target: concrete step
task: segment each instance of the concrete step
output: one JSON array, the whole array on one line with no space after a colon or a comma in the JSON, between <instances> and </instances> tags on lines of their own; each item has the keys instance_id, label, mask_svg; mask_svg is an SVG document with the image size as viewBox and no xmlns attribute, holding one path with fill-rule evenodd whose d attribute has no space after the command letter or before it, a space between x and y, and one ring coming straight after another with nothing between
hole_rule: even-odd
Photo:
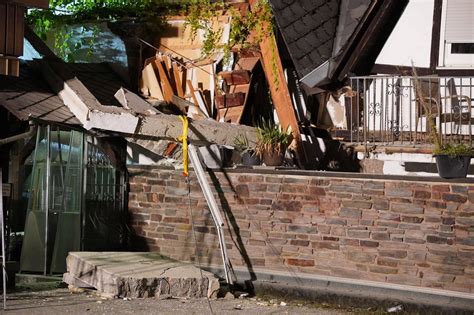
<instances>
[{"instance_id":1,"label":"concrete step","mask_svg":"<svg viewBox=\"0 0 474 315\"><path fill-rule=\"evenodd\" d=\"M191 297L195 298L208 297L215 297L219 289L219 279L212 273L200 270L192 264L175 261L155 253L143 252L70 252L67 258L67 272L63 277L63 281L70 285L77 287L91 287L96 289L101 293L109 296L135 298L152 297L158 297L162 295L177 297Z\"/></svg>"}]
</instances>

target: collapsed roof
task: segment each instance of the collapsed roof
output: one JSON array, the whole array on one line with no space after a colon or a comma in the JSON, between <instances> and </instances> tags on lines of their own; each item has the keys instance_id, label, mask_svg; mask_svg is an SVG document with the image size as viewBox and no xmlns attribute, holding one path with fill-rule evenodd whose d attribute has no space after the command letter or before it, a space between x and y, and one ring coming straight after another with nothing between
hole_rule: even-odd
<instances>
[{"instance_id":1,"label":"collapsed roof","mask_svg":"<svg viewBox=\"0 0 474 315\"><path fill-rule=\"evenodd\" d=\"M408 4L408 0L269 0L272 6L275 18L292 60L302 83L309 87L322 86L335 81L341 81L349 74L368 74L384 44Z\"/></svg>"}]
</instances>

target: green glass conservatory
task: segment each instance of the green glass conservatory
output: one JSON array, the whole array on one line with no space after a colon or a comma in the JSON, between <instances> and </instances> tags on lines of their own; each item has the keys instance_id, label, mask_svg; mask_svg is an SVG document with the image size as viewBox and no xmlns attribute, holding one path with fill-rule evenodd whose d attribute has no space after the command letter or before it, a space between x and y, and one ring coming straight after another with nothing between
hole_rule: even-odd
<instances>
[{"instance_id":1,"label":"green glass conservatory","mask_svg":"<svg viewBox=\"0 0 474 315\"><path fill-rule=\"evenodd\" d=\"M21 251L20 272L40 272L46 274L61 273L66 270L66 259L68 252L84 250L88 251L119 250L125 246L127 236L125 202L125 174L119 164L119 150L111 150L112 145L106 139L98 138L79 131L52 125L45 125L38 128L35 148L23 167L25 171L23 194L28 199L23 242Z\"/></svg>"}]
</instances>

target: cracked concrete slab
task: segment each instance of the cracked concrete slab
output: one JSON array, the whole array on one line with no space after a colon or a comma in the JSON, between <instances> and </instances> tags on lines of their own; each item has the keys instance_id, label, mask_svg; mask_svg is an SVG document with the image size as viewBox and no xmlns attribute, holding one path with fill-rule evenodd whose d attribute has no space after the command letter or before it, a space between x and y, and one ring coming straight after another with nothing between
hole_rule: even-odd
<instances>
[{"instance_id":1,"label":"cracked concrete slab","mask_svg":"<svg viewBox=\"0 0 474 315\"><path fill-rule=\"evenodd\" d=\"M156 253L144 252L70 252L67 258L67 273L64 274L63 281L73 286L89 286L95 288L104 295L120 297L140 298L145 297L158 297L162 295L169 295L175 297L215 297L219 288L219 279L212 273L201 270L193 265L172 260Z\"/></svg>"}]
</instances>

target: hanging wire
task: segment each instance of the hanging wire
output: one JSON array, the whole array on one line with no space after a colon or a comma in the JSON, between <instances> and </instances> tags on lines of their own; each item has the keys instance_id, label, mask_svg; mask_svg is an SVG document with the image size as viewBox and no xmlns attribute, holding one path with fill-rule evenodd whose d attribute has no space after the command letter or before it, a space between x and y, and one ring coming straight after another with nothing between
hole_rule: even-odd
<instances>
[{"instance_id":1,"label":"hanging wire","mask_svg":"<svg viewBox=\"0 0 474 315\"><path fill-rule=\"evenodd\" d=\"M160 47L161 46L175 54L189 61L186 63L182 62L171 54L163 51L146 41L138 37L136 37L137 40L153 49L162 54L167 56L177 63L181 66L187 68L189 64L193 66L210 75L214 75L214 74L208 71L201 66L195 64L195 61L189 58L170 48L160 43Z\"/></svg>"}]
</instances>

